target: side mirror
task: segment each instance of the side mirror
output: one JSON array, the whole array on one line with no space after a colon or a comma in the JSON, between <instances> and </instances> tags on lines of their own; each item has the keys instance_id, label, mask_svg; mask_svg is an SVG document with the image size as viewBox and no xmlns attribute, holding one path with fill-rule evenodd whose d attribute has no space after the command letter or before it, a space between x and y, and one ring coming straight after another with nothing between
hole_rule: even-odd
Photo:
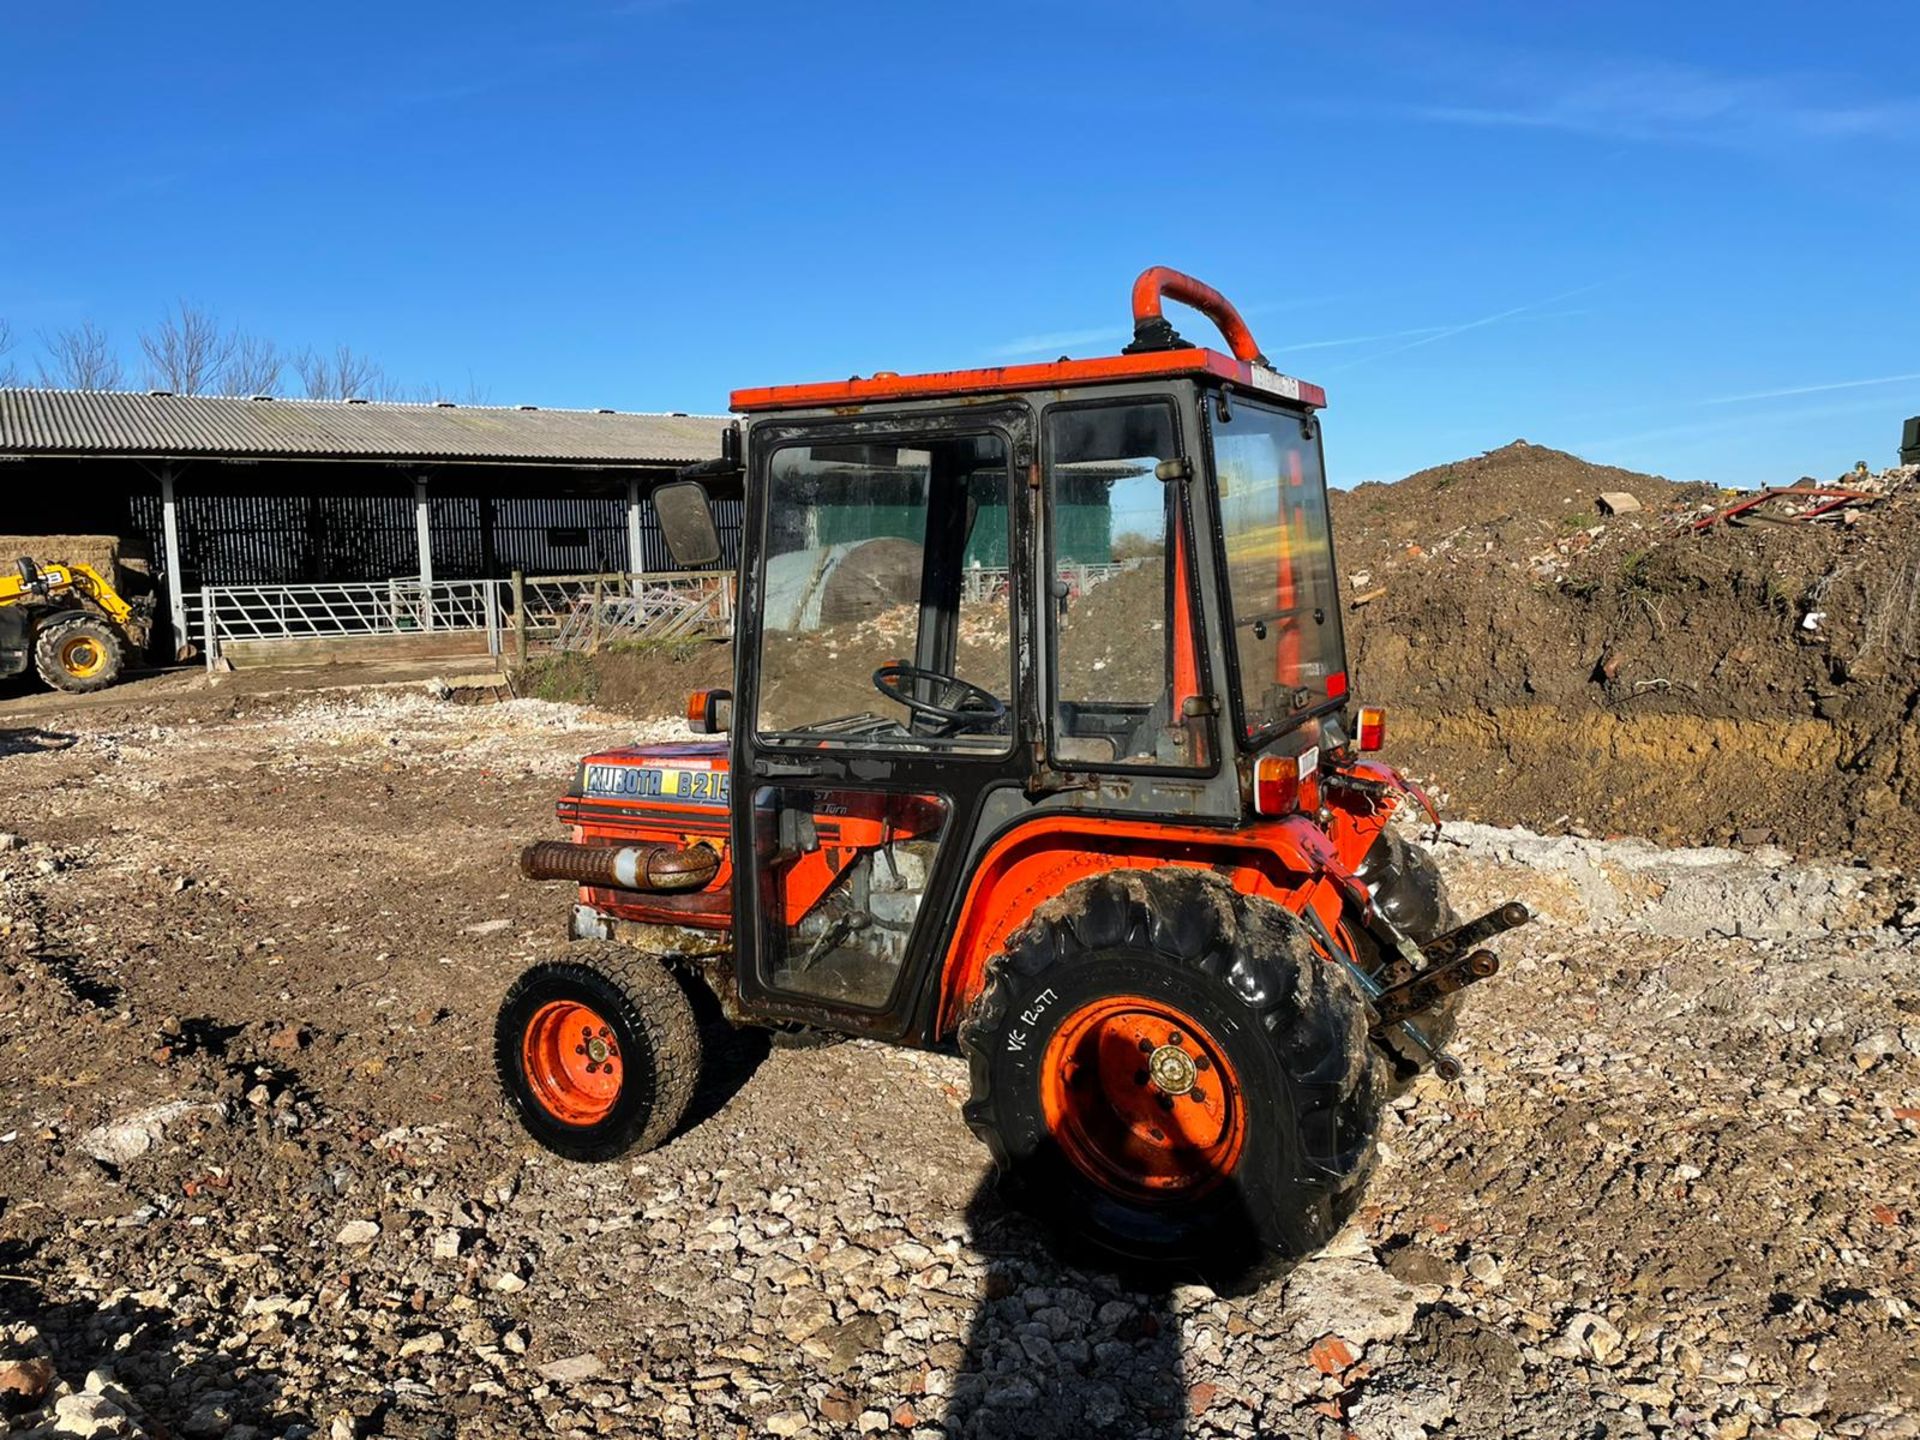
<instances>
[{"instance_id":1,"label":"side mirror","mask_svg":"<svg viewBox=\"0 0 1920 1440\"><path fill-rule=\"evenodd\" d=\"M651 494L664 539L676 563L684 568L699 568L712 564L722 558L718 532L704 487L693 481L674 481L657 486Z\"/></svg>"}]
</instances>

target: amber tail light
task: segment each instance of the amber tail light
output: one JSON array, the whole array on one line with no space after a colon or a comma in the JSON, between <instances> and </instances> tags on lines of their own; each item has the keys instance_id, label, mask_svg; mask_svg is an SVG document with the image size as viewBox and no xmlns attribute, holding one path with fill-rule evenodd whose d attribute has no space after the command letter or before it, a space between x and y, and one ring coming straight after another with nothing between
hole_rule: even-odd
<instances>
[{"instance_id":1,"label":"amber tail light","mask_svg":"<svg viewBox=\"0 0 1920 1440\"><path fill-rule=\"evenodd\" d=\"M1315 747L1298 756L1262 756L1254 763L1254 813L1266 816L1284 815L1299 810L1313 811L1319 808L1319 751Z\"/></svg>"},{"instance_id":2,"label":"amber tail light","mask_svg":"<svg viewBox=\"0 0 1920 1440\"><path fill-rule=\"evenodd\" d=\"M1386 710L1381 706L1362 706L1357 713L1357 725L1355 747L1360 752L1375 752L1384 748L1386 741Z\"/></svg>"}]
</instances>

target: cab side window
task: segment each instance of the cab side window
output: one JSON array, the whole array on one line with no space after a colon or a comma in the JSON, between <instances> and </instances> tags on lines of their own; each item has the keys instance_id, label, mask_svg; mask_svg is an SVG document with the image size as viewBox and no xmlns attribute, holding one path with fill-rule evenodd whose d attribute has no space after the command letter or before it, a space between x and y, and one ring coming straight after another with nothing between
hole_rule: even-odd
<instances>
[{"instance_id":1,"label":"cab side window","mask_svg":"<svg viewBox=\"0 0 1920 1440\"><path fill-rule=\"evenodd\" d=\"M1051 747L1055 762L1072 767L1198 769L1207 765L1205 721L1185 717L1186 701L1199 693L1199 666L1183 485L1160 477L1160 466L1180 456L1172 409L1162 402L1053 408L1046 419L1053 693Z\"/></svg>"}]
</instances>

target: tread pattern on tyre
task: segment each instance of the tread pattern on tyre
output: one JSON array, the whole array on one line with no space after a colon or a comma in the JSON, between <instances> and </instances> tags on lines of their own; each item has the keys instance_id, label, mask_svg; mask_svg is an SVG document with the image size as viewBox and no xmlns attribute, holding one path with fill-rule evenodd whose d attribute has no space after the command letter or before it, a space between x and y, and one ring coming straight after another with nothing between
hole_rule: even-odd
<instances>
[{"instance_id":1,"label":"tread pattern on tyre","mask_svg":"<svg viewBox=\"0 0 1920 1440\"><path fill-rule=\"evenodd\" d=\"M1015 1005L1041 977L1093 963L1117 951L1148 952L1215 981L1252 1013L1279 1059L1294 1099L1303 1173L1282 1178L1290 1201L1301 1210L1297 1226L1310 1246L1330 1238L1354 1207L1372 1167L1379 1112L1378 1056L1368 1037L1367 1003L1350 977L1318 955L1299 920L1277 904L1236 892L1226 880L1203 870L1172 867L1120 871L1079 882L1042 907L989 965L984 989L960 1028L959 1041L970 1062L972 1093L964 1117L1004 1171L1017 1172L1024 1156L1010 1152L999 1120L991 1054Z\"/></svg>"},{"instance_id":2,"label":"tread pattern on tyre","mask_svg":"<svg viewBox=\"0 0 1920 1440\"><path fill-rule=\"evenodd\" d=\"M88 693L106 688L119 678L125 663L125 648L120 636L108 622L87 615L74 615L69 618L51 623L41 629L35 643L35 666L41 678L51 686L72 693ZM66 671L59 661L59 650L63 644L77 633L84 633L104 648L109 661L97 676L77 677Z\"/></svg>"},{"instance_id":3,"label":"tread pattern on tyre","mask_svg":"<svg viewBox=\"0 0 1920 1440\"><path fill-rule=\"evenodd\" d=\"M626 1056L627 1063L644 1058L639 1076L628 1076L651 1088L651 1106L639 1131L624 1130L599 1143L579 1146L557 1146L531 1126L530 1133L547 1148L579 1160L607 1160L627 1152L655 1149L676 1131L689 1111L700 1076L703 1044L695 1012L679 977L657 958L618 943L588 941L571 943L561 954L520 974L503 1000L496 1029L495 1062L508 1096L515 1096L523 1026L503 1023L527 994L553 977L597 976L616 989L624 1006L624 1022L643 1037L644 1057Z\"/></svg>"},{"instance_id":4,"label":"tread pattern on tyre","mask_svg":"<svg viewBox=\"0 0 1920 1440\"><path fill-rule=\"evenodd\" d=\"M1428 848L1390 828L1383 830L1355 873L1375 892L1376 905L1417 944L1423 944L1459 926L1460 920L1450 901L1445 882ZM1425 1053L1394 1026L1386 1028L1381 1041L1393 1058L1396 1091L1404 1089L1432 1063ZM1455 1032L1466 994L1454 991L1415 1020L1436 1050L1445 1050ZM1357 933L1360 966L1371 974L1383 965L1381 950L1371 936Z\"/></svg>"}]
</instances>

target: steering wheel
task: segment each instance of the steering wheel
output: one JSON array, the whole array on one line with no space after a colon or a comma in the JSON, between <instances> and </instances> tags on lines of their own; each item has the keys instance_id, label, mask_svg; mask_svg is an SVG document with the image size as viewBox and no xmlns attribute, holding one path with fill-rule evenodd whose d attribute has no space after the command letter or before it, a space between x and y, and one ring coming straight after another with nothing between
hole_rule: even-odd
<instances>
[{"instance_id":1,"label":"steering wheel","mask_svg":"<svg viewBox=\"0 0 1920 1440\"><path fill-rule=\"evenodd\" d=\"M881 695L903 705L916 716L939 722L938 735L951 735L974 729L988 729L1004 720L1008 712L1006 704L986 689L962 679L899 661L878 666L870 677ZM928 700L916 692L924 684L935 698Z\"/></svg>"}]
</instances>

